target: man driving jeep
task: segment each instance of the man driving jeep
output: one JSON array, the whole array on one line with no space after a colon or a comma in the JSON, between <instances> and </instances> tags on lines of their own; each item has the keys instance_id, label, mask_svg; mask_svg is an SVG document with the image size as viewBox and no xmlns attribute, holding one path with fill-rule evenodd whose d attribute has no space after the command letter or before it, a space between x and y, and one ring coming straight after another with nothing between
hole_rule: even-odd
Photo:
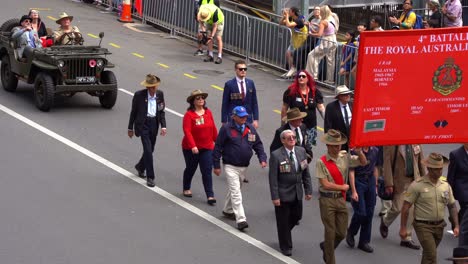
<instances>
[{"instance_id":1,"label":"man driving jeep","mask_svg":"<svg viewBox=\"0 0 468 264\"><path fill-rule=\"evenodd\" d=\"M77 45L75 44L83 45L83 39L78 27L70 25L72 20L73 20L73 16L69 16L67 13L63 12L59 15L61 17L55 22L60 25L59 29L54 32L54 45Z\"/></svg>"},{"instance_id":2,"label":"man driving jeep","mask_svg":"<svg viewBox=\"0 0 468 264\"><path fill-rule=\"evenodd\" d=\"M38 35L37 31L32 28L31 23L31 18L27 15L23 15L20 20L20 26L13 28L12 33L12 39L17 42L15 43L18 56L20 58L26 57L26 54L29 54L27 50L34 48L42 48L42 45Z\"/></svg>"}]
</instances>

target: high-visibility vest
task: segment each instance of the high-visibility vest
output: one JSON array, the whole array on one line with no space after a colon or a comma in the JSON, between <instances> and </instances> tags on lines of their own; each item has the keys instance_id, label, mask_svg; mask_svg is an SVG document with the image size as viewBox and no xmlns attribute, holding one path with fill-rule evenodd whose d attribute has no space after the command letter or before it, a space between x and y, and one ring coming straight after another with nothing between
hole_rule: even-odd
<instances>
[{"instance_id":1,"label":"high-visibility vest","mask_svg":"<svg viewBox=\"0 0 468 264\"><path fill-rule=\"evenodd\" d=\"M221 23L224 22L224 14L223 14L221 9L215 5L213 4L205 4L207 5L203 5L208 8L210 13L210 18L205 22L208 24L212 25L213 23L213 16L216 11L219 11L217 12L218 16L218 20L217 23Z\"/></svg>"}]
</instances>

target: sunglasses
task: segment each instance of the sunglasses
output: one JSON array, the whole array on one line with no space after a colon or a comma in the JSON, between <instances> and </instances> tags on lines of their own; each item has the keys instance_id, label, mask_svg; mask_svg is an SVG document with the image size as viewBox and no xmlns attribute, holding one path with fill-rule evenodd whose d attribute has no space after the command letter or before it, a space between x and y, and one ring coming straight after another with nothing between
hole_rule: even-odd
<instances>
[{"instance_id":1,"label":"sunglasses","mask_svg":"<svg viewBox=\"0 0 468 264\"><path fill-rule=\"evenodd\" d=\"M296 136L292 135L291 136L285 137L283 137L283 139L294 140L296 139Z\"/></svg>"},{"instance_id":2,"label":"sunglasses","mask_svg":"<svg viewBox=\"0 0 468 264\"><path fill-rule=\"evenodd\" d=\"M237 68L237 70L242 71L247 71L247 70L246 66L245 68Z\"/></svg>"},{"instance_id":3,"label":"sunglasses","mask_svg":"<svg viewBox=\"0 0 468 264\"><path fill-rule=\"evenodd\" d=\"M299 75L298 76L299 79L303 78L307 78L307 76L305 75L301 75L303 74Z\"/></svg>"},{"instance_id":4,"label":"sunglasses","mask_svg":"<svg viewBox=\"0 0 468 264\"><path fill-rule=\"evenodd\" d=\"M202 100L203 99L204 101L205 97L201 96L197 96L196 98L195 96L195 100Z\"/></svg>"}]
</instances>

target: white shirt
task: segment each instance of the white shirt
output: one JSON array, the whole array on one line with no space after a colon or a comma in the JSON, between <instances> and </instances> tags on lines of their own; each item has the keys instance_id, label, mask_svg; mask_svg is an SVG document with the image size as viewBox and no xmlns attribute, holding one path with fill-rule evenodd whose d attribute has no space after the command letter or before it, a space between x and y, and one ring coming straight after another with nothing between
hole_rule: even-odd
<instances>
[{"instance_id":1,"label":"white shirt","mask_svg":"<svg viewBox=\"0 0 468 264\"><path fill-rule=\"evenodd\" d=\"M285 148L287 152L288 156L288 158L290 157L290 153L293 152L293 156L292 154L294 162L295 170L298 171L298 164L295 151L295 150L294 146L292 150L290 150L286 148Z\"/></svg>"},{"instance_id":2,"label":"white shirt","mask_svg":"<svg viewBox=\"0 0 468 264\"><path fill-rule=\"evenodd\" d=\"M301 144L302 146L302 135L300 127L297 127L298 133L296 136L297 136L297 139L296 139L300 146ZM290 128L294 133L296 128L294 127L290 124L289 125Z\"/></svg>"},{"instance_id":3,"label":"white shirt","mask_svg":"<svg viewBox=\"0 0 468 264\"><path fill-rule=\"evenodd\" d=\"M147 92L147 102L148 100L147 115L149 117L155 117L157 112L157 105L156 101L157 97L156 96L156 92L153 97L151 96L149 92Z\"/></svg>"},{"instance_id":4,"label":"white shirt","mask_svg":"<svg viewBox=\"0 0 468 264\"><path fill-rule=\"evenodd\" d=\"M344 118L345 118L345 114L344 110L345 112L345 108L348 114L348 121L350 126L351 124L352 114L350 109L349 104L343 104L341 103L343 102L339 101L340 106L343 117ZM346 106L346 108L343 107ZM345 123L346 125L346 120Z\"/></svg>"},{"instance_id":5,"label":"white shirt","mask_svg":"<svg viewBox=\"0 0 468 264\"><path fill-rule=\"evenodd\" d=\"M238 84L239 93L242 94L242 87L240 82L242 81L243 83L244 95L246 95L246 85L245 78L241 79L237 77L236 76L237 86Z\"/></svg>"}]
</instances>

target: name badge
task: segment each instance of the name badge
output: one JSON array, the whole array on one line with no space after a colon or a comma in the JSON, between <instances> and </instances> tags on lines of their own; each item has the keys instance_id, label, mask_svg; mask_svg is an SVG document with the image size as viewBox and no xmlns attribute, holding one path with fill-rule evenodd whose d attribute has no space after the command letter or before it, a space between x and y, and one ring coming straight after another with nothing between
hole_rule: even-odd
<instances>
[{"instance_id":1,"label":"name badge","mask_svg":"<svg viewBox=\"0 0 468 264\"><path fill-rule=\"evenodd\" d=\"M196 119L195 122L196 125L200 125L204 124L204 120L203 116L201 117Z\"/></svg>"},{"instance_id":2,"label":"name badge","mask_svg":"<svg viewBox=\"0 0 468 264\"><path fill-rule=\"evenodd\" d=\"M300 166L301 166L301 170L305 170L308 166L308 163L306 158L305 160L301 161Z\"/></svg>"},{"instance_id":3,"label":"name badge","mask_svg":"<svg viewBox=\"0 0 468 264\"><path fill-rule=\"evenodd\" d=\"M255 142L256 140L256 135L252 133L248 133L248 141L251 142Z\"/></svg>"}]
</instances>

